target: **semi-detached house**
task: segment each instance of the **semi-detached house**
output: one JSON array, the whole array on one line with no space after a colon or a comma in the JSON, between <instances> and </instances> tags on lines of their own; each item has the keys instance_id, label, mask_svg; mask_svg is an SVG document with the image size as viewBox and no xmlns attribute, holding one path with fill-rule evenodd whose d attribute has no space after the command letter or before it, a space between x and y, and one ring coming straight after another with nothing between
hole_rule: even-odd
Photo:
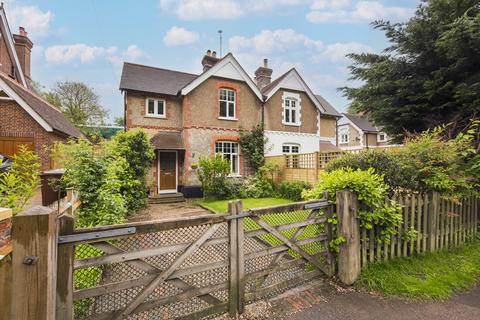
<instances>
[{"instance_id":1,"label":"semi-detached house","mask_svg":"<svg viewBox=\"0 0 480 320\"><path fill-rule=\"evenodd\" d=\"M218 153L230 161L231 176L244 176L249 174L239 142L240 131L252 129L257 125L263 123L268 140L265 155L278 155L288 153L302 153L336 149L336 120L342 116L321 96L315 95L295 69L292 69L271 82L273 70L268 67L268 61L264 59L264 64L256 70L254 80L250 77L231 53L219 59L214 52L208 51L202 60L203 71L200 75L124 62L120 86L124 98L125 125L127 129L140 128L147 130L156 151L156 155L148 181L149 190L155 194L183 192L186 196L199 194L200 186L195 170L200 157Z\"/></svg>"}]
</instances>

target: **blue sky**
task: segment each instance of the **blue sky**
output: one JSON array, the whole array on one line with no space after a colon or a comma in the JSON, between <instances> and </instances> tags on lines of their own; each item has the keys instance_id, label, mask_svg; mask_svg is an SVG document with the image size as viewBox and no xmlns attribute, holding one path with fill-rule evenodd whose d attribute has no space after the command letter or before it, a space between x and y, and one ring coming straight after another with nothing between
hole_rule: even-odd
<instances>
[{"instance_id":1,"label":"blue sky","mask_svg":"<svg viewBox=\"0 0 480 320\"><path fill-rule=\"evenodd\" d=\"M66 80L86 82L101 96L102 102L112 118L123 114L123 99L118 88L122 62L126 61L166 68L197 73L201 71L200 60L207 49L219 50L218 30L223 29L223 53L232 52L251 76L264 58L269 58L274 79L293 66L297 68L314 92L321 94L339 110L344 111L349 102L335 89L345 85L356 85L348 81L349 75L347 68L349 61L343 56L349 52L380 52L387 44L384 36L381 32L373 30L369 23L376 19L388 19L394 21L405 21L412 15L419 0L256 0L203 0L109 1L105 0L55 1L3 0L12 31L17 32L19 26L24 26L34 44L32 55L32 78L48 89L56 82Z\"/></svg>"}]
</instances>

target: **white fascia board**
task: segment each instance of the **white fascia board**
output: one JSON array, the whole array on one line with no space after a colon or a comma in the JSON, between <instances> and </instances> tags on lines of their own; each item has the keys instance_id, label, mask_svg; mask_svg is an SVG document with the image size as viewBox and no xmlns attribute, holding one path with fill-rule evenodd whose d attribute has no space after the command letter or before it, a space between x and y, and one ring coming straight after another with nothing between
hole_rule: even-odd
<instances>
[{"instance_id":1,"label":"white fascia board","mask_svg":"<svg viewBox=\"0 0 480 320\"><path fill-rule=\"evenodd\" d=\"M288 75L281 80L268 94L266 100L270 99L280 88L290 89L304 91L311 100L315 105L319 111L325 113L326 111L316 98L312 91L308 86L303 80L296 69L292 68L288 73ZM284 84L291 78L289 77L293 77L301 86L296 88Z\"/></svg>"},{"instance_id":2,"label":"white fascia board","mask_svg":"<svg viewBox=\"0 0 480 320\"><path fill-rule=\"evenodd\" d=\"M230 54L218 62L182 89L181 92L182 95L186 95L189 93L210 77L213 76L220 70L229 64L233 67L243 81L245 81L259 99L263 102L263 98L262 94L251 78L246 73L235 58ZM234 80L239 80L238 78Z\"/></svg>"},{"instance_id":3,"label":"white fascia board","mask_svg":"<svg viewBox=\"0 0 480 320\"><path fill-rule=\"evenodd\" d=\"M10 88L6 82L2 79L0 79L0 89L4 91L7 95L17 102L28 114L48 132L53 132L53 128L37 113L18 95L17 95L15 91Z\"/></svg>"},{"instance_id":4,"label":"white fascia board","mask_svg":"<svg viewBox=\"0 0 480 320\"><path fill-rule=\"evenodd\" d=\"M342 121L341 125L339 122L338 126L345 125L345 124L349 124L357 130L359 134L363 135L364 133L362 129L361 129L347 117L344 115L342 115L342 117L340 121L338 122Z\"/></svg>"},{"instance_id":5,"label":"white fascia board","mask_svg":"<svg viewBox=\"0 0 480 320\"><path fill-rule=\"evenodd\" d=\"M7 47L9 50L9 54L13 57L16 68L20 76L22 83L24 87L28 87L24 76L23 70L20 64L18 57L13 40L13 36L9 27L7 19L3 7L0 10L0 15L2 22L3 29L8 34L4 35L6 39Z\"/></svg>"}]
</instances>

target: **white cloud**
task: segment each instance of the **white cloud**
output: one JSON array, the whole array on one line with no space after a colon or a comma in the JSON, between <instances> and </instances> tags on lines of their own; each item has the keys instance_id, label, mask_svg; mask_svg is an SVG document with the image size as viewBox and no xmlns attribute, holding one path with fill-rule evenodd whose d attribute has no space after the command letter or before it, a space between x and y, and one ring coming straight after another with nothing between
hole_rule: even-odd
<instances>
[{"instance_id":1,"label":"white cloud","mask_svg":"<svg viewBox=\"0 0 480 320\"><path fill-rule=\"evenodd\" d=\"M192 44L198 41L199 37L198 33L190 31L180 27L173 26L170 30L169 29L163 39L164 44L167 46L175 46Z\"/></svg>"},{"instance_id":2,"label":"white cloud","mask_svg":"<svg viewBox=\"0 0 480 320\"><path fill-rule=\"evenodd\" d=\"M328 1L324 0L314 1L311 7L311 11L306 16L307 20L313 23L324 23L329 22L346 23L370 22L375 20L388 18L393 19L405 19L411 16L414 9L402 7L388 7L377 1L358 1L353 8L354 9L348 10L347 8L351 1L347 0L332 0Z\"/></svg>"},{"instance_id":3,"label":"white cloud","mask_svg":"<svg viewBox=\"0 0 480 320\"><path fill-rule=\"evenodd\" d=\"M57 45L46 48L45 53L45 58L47 62L54 63L66 63L78 61L82 63L90 62L96 58L101 57L107 57L112 56L116 53L117 49L116 47L109 47L109 48L93 46L89 46L85 44L73 44L71 45Z\"/></svg>"},{"instance_id":4,"label":"white cloud","mask_svg":"<svg viewBox=\"0 0 480 320\"><path fill-rule=\"evenodd\" d=\"M145 54L137 45L133 44L131 45L129 45L126 50L122 52L122 56L123 56L125 60L132 61L134 61L144 56L145 56Z\"/></svg>"},{"instance_id":5,"label":"white cloud","mask_svg":"<svg viewBox=\"0 0 480 320\"><path fill-rule=\"evenodd\" d=\"M252 51L258 54L269 54L275 52L288 50L299 46L315 50L319 50L323 47L323 43L319 40L314 40L305 35L298 33L292 29L279 29L275 30L263 30L258 34L250 38L248 38L241 36L235 36L229 39L229 47L232 52Z\"/></svg>"},{"instance_id":6,"label":"white cloud","mask_svg":"<svg viewBox=\"0 0 480 320\"><path fill-rule=\"evenodd\" d=\"M372 48L366 45L356 42L349 42L347 43L336 43L328 45L325 50L324 53L331 61L335 62L339 62L347 60L346 54L352 53L373 52Z\"/></svg>"},{"instance_id":7,"label":"white cloud","mask_svg":"<svg viewBox=\"0 0 480 320\"><path fill-rule=\"evenodd\" d=\"M12 32L17 33L19 25L20 26L24 27L29 34L31 38L42 37L48 35L51 21L52 21L54 14L50 11L42 11L37 5L21 5L14 1L6 5L6 12Z\"/></svg>"},{"instance_id":8,"label":"white cloud","mask_svg":"<svg viewBox=\"0 0 480 320\"><path fill-rule=\"evenodd\" d=\"M261 12L270 11L278 7L293 6L309 3L312 0L250 0L246 1L232 0L160 0L160 6L161 10L174 13L179 18L185 20L205 20L209 19L214 20L228 20L233 19L255 12Z\"/></svg>"}]
</instances>

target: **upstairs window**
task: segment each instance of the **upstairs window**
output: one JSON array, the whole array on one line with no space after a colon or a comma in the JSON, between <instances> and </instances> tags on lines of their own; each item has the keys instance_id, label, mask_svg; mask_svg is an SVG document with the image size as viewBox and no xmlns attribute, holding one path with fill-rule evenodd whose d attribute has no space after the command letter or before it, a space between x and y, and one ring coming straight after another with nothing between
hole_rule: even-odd
<instances>
[{"instance_id":1,"label":"upstairs window","mask_svg":"<svg viewBox=\"0 0 480 320\"><path fill-rule=\"evenodd\" d=\"M340 139L340 143L348 143L349 141L349 133L347 128L341 128L339 132Z\"/></svg>"},{"instance_id":2,"label":"upstairs window","mask_svg":"<svg viewBox=\"0 0 480 320\"><path fill-rule=\"evenodd\" d=\"M298 154L300 150L300 146L297 144L283 144L282 146L282 150L283 154Z\"/></svg>"},{"instance_id":3,"label":"upstairs window","mask_svg":"<svg viewBox=\"0 0 480 320\"><path fill-rule=\"evenodd\" d=\"M299 126L300 124L300 95L295 93L284 92L283 97L283 116L282 123L286 125L290 125Z\"/></svg>"},{"instance_id":4,"label":"upstairs window","mask_svg":"<svg viewBox=\"0 0 480 320\"><path fill-rule=\"evenodd\" d=\"M146 116L150 117L165 118L166 118L166 105L165 100L161 99L147 98L146 101Z\"/></svg>"},{"instance_id":5,"label":"upstairs window","mask_svg":"<svg viewBox=\"0 0 480 320\"><path fill-rule=\"evenodd\" d=\"M378 142L385 142L387 139L387 137L385 133L381 132L377 135L377 138Z\"/></svg>"},{"instance_id":6,"label":"upstairs window","mask_svg":"<svg viewBox=\"0 0 480 320\"><path fill-rule=\"evenodd\" d=\"M235 111L236 107L236 92L233 90L223 88L219 90L219 99L220 107L219 118L224 119L236 119Z\"/></svg>"},{"instance_id":7,"label":"upstairs window","mask_svg":"<svg viewBox=\"0 0 480 320\"><path fill-rule=\"evenodd\" d=\"M230 164L230 171L231 175L239 175L239 145L237 142L223 141L219 141L215 143L215 154L221 154L223 159L227 159Z\"/></svg>"}]
</instances>

